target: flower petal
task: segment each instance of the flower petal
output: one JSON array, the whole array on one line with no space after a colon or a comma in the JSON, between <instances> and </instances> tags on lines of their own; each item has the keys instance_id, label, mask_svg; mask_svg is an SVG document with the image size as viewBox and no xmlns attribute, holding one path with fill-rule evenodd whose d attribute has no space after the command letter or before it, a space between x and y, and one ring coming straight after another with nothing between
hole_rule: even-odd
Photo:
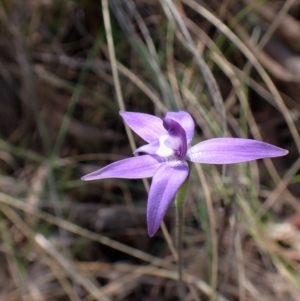
<instances>
[{"instance_id":1,"label":"flower petal","mask_svg":"<svg viewBox=\"0 0 300 301\"><path fill-rule=\"evenodd\" d=\"M147 217L148 233L150 237L154 236L159 227L162 220L171 202L174 198L178 190L183 183L186 179L189 171L187 163L185 161L177 160L175 161L167 162L160 167L154 175L152 181L149 193L147 207Z\"/></svg>"},{"instance_id":2,"label":"flower petal","mask_svg":"<svg viewBox=\"0 0 300 301\"><path fill-rule=\"evenodd\" d=\"M108 178L119 178L136 179L152 177L162 163L161 159L157 156L144 155L142 156L134 157L118 161L113 163L87 175L81 179L87 181Z\"/></svg>"},{"instance_id":3,"label":"flower petal","mask_svg":"<svg viewBox=\"0 0 300 301\"><path fill-rule=\"evenodd\" d=\"M282 156L286 155L288 151L270 144L255 140L250 139L236 138L214 138L216 139L211 139L201 142L189 149L187 155L187 159L193 162L201 163L216 164L225 164L238 163L250 161L263 158L268 158Z\"/></svg>"},{"instance_id":4,"label":"flower petal","mask_svg":"<svg viewBox=\"0 0 300 301\"><path fill-rule=\"evenodd\" d=\"M195 125L193 119L189 113L182 111L178 111L180 112L168 112L165 117L165 118L169 118L172 119L177 122L182 126L186 133L187 141L188 145L192 140L194 135L194 131Z\"/></svg>"},{"instance_id":5,"label":"flower petal","mask_svg":"<svg viewBox=\"0 0 300 301\"><path fill-rule=\"evenodd\" d=\"M163 124L164 128L168 131L169 136L163 143L169 148L174 150L177 157L183 157L186 155L187 151L187 140L185 131L179 123L173 120L168 118L164 118L163 120Z\"/></svg>"},{"instance_id":6,"label":"flower petal","mask_svg":"<svg viewBox=\"0 0 300 301\"><path fill-rule=\"evenodd\" d=\"M152 115L141 113L130 112L120 111L120 114L129 127L138 135L147 142L150 143L156 140L161 136L167 134L167 131L164 129L162 119Z\"/></svg>"},{"instance_id":7,"label":"flower petal","mask_svg":"<svg viewBox=\"0 0 300 301\"><path fill-rule=\"evenodd\" d=\"M159 148L160 144L159 140L155 140L154 142L144 145L136 149L133 153L134 154L142 152L145 153L152 155L156 155L156 153Z\"/></svg>"}]
</instances>

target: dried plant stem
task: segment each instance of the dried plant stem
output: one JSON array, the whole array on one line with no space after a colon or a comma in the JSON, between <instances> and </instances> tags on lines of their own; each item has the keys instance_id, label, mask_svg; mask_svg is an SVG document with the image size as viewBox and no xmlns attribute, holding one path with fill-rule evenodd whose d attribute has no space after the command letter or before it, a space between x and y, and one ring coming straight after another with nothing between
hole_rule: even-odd
<instances>
[{"instance_id":1,"label":"dried plant stem","mask_svg":"<svg viewBox=\"0 0 300 301\"><path fill-rule=\"evenodd\" d=\"M118 65L115 53L114 41L113 40L112 31L108 6L108 0L102 0L102 10L107 41L110 61L111 65L114 83L117 99L120 110L126 111L126 109L122 93L119 76L118 71ZM134 140L133 135L126 123L124 123L125 128L128 139L132 150L134 150L137 148ZM174 249L173 243L171 239L169 239L169 234L163 222L162 227L163 233L166 238L168 244L176 260L176 253L174 253L175 247ZM149 185L147 181L143 178L143 183L147 191L149 191ZM123 72L126 68L122 68Z\"/></svg>"},{"instance_id":2,"label":"dried plant stem","mask_svg":"<svg viewBox=\"0 0 300 301\"><path fill-rule=\"evenodd\" d=\"M300 152L300 137L298 131L292 118L281 96L273 82L265 70L257 59L256 55L248 49L245 45L229 28L210 12L201 5L195 1L189 0L180 0L184 3L189 7L194 10L210 22L215 26L230 40L239 48L248 59L259 74L260 75L274 98L277 105L280 109L283 115L290 130L291 134L294 139L298 151Z\"/></svg>"},{"instance_id":3,"label":"dried plant stem","mask_svg":"<svg viewBox=\"0 0 300 301\"><path fill-rule=\"evenodd\" d=\"M74 224L45 212L40 212L36 211L36 216L51 224L56 225L65 229L68 231L97 242L113 249L118 250L124 253L152 264L152 267L144 267L144 269L151 269L159 267L160 276L166 278L176 280L177 276L174 272L173 266L165 259L161 259L113 240L98 233L92 232ZM193 285L200 291L209 297L213 295L217 295L217 301L227 301L229 300L220 294L216 294L208 284L199 278L190 274L186 273L183 277L187 284ZM30 205L27 204L24 199L15 198L0 192L0 204L2 203L21 210L29 214L33 211ZM21 227L23 233L29 227ZM143 270L141 269L135 269L135 272ZM163 269L160 267L165 267L168 269Z\"/></svg>"},{"instance_id":4,"label":"dried plant stem","mask_svg":"<svg viewBox=\"0 0 300 301\"><path fill-rule=\"evenodd\" d=\"M210 228L210 233L212 249L212 253L211 258L212 256L211 278L211 287L214 294L212 295L210 300L215 300L216 296L216 291L218 280L218 243L216 229L216 222L214 213L213 202L211 196L206 178L202 168L200 164L195 164L196 169L201 183L203 188L203 192L205 197L207 208L209 218Z\"/></svg>"},{"instance_id":5,"label":"dried plant stem","mask_svg":"<svg viewBox=\"0 0 300 301\"><path fill-rule=\"evenodd\" d=\"M110 16L108 6L108 2L107 0L103 0L102 3L102 11L103 17L106 36L108 47L109 55L111 66L113 76L115 92L116 92L117 101L120 109L121 110L125 111L125 106L123 97L121 89L120 81L118 73L117 64L115 53L114 41L113 41L111 24L110 20ZM129 139L130 145L133 150L137 148L136 147L134 140L133 135L128 126L124 123L125 128L128 139Z\"/></svg>"},{"instance_id":6,"label":"dried plant stem","mask_svg":"<svg viewBox=\"0 0 300 301\"><path fill-rule=\"evenodd\" d=\"M197 64L201 72L208 89L216 110L220 118L221 125L224 137L226 136L227 130L226 113L223 100L217 83L211 71L199 53L188 30L185 25L182 18L178 12L178 11L171 0L162 0L167 5L180 29L187 43L186 46L191 52L195 58Z\"/></svg>"}]
</instances>

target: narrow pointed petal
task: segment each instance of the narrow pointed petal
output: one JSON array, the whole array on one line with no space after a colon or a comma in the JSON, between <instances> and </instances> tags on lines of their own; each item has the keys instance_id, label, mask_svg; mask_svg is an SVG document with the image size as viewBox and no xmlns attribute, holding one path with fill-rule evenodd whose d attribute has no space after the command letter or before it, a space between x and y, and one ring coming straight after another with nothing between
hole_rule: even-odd
<instances>
[{"instance_id":1,"label":"narrow pointed petal","mask_svg":"<svg viewBox=\"0 0 300 301\"><path fill-rule=\"evenodd\" d=\"M288 151L270 144L255 140L250 139L236 138L214 138L216 139L211 139L201 142L189 149L187 155L187 159L193 162L201 163L214 164L228 164L246 162L258 159L265 158L277 157L286 155Z\"/></svg>"},{"instance_id":2,"label":"narrow pointed petal","mask_svg":"<svg viewBox=\"0 0 300 301\"><path fill-rule=\"evenodd\" d=\"M155 140L154 142L144 145L138 148L133 152L134 154L142 152L145 153L152 155L156 155L157 150L159 149L159 144L160 146L159 140Z\"/></svg>"},{"instance_id":3,"label":"narrow pointed petal","mask_svg":"<svg viewBox=\"0 0 300 301\"><path fill-rule=\"evenodd\" d=\"M129 127L138 135L147 142L150 143L156 140L161 136L167 134L167 131L164 129L162 119L152 115L141 113L130 112L120 111L120 114Z\"/></svg>"},{"instance_id":4,"label":"narrow pointed petal","mask_svg":"<svg viewBox=\"0 0 300 301\"><path fill-rule=\"evenodd\" d=\"M118 161L113 163L87 175L81 178L86 181L94 180L108 178L119 178L136 179L152 177L157 170L161 166L162 162L158 156L143 155L143 156L134 157Z\"/></svg>"},{"instance_id":5,"label":"narrow pointed petal","mask_svg":"<svg viewBox=\"0 0 300 301\"><path fill-rule=\"evenodd\" d=\"M147 217L148 233L150 237L154 236L159 227L162 220L165 215L170 204L174 198L178 190L183 183L186 179L189 173L187 162L178 160L173 162L163 164L157 171L154 175L152 180L151 187L149 193L147 207Z\"/></svg>"},{"instance_id":6,"label":"narrow pointed petal","mask_svg":"<svg viewBox=\"0 0 300 301\"><path fill-rule=\"evenodd\" d=\"M182 111L178 111L180 112L168 112L165 117L166 118L172 119L179 123L182 126L186 133L187 141L188 145L192 140L194 135L194 131L195 125L193 119L189 113Z\"/></svg>"}]
</instances>

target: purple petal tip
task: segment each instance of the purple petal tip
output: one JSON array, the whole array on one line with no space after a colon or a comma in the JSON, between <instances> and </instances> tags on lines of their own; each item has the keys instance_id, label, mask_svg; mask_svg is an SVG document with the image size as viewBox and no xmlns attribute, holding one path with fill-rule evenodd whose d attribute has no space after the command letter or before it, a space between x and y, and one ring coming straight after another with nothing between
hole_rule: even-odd
<instances>
[{"instance_id":1,"label":"purple petal tip","mask_svg":"<svg viewBox=\"0 0 300 301\"><path fill-rule=\"evenodd\" d=\"M157 231L157 230L154 231L149 229L148 227L148 236L151 238L154 236Z\"/></svg>"}]
</instances>

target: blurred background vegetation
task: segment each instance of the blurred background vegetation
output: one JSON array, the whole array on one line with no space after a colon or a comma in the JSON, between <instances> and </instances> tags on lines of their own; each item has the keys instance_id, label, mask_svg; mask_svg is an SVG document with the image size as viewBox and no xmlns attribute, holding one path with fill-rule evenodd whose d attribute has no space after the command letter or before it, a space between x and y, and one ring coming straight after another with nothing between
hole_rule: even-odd
<instances>
[{"instance_id":1,"label":"blurred background vegetation","mask_svg":"<svg viewBox=\"0 0 300 301\"><path fill-rule=\"evenodd\" d=\"M0 300L10 301L21 300L154 300L291 301L300 299L300 167L299 104L300 86L300 2L296 0L173 0L94 0L0 0L0 198ZM113 179L85 183L80 180L81 176L116 160L131 156L134 147L143 143L138 137L126 132L118 113L120 109L154 114L162 118L167 111L186 110L193 116L197 127L194 142L219 136L247 137L265 141L289 150L289 156L230 166L223 170L217 166L195 164L192 171L190 188L185 208L183 252L185 291L184 297L178 298L177 282L174 209L169 209L163 228L151 240L147 235L145 219L147 182Z\"/></svg>"}]
</instances>

